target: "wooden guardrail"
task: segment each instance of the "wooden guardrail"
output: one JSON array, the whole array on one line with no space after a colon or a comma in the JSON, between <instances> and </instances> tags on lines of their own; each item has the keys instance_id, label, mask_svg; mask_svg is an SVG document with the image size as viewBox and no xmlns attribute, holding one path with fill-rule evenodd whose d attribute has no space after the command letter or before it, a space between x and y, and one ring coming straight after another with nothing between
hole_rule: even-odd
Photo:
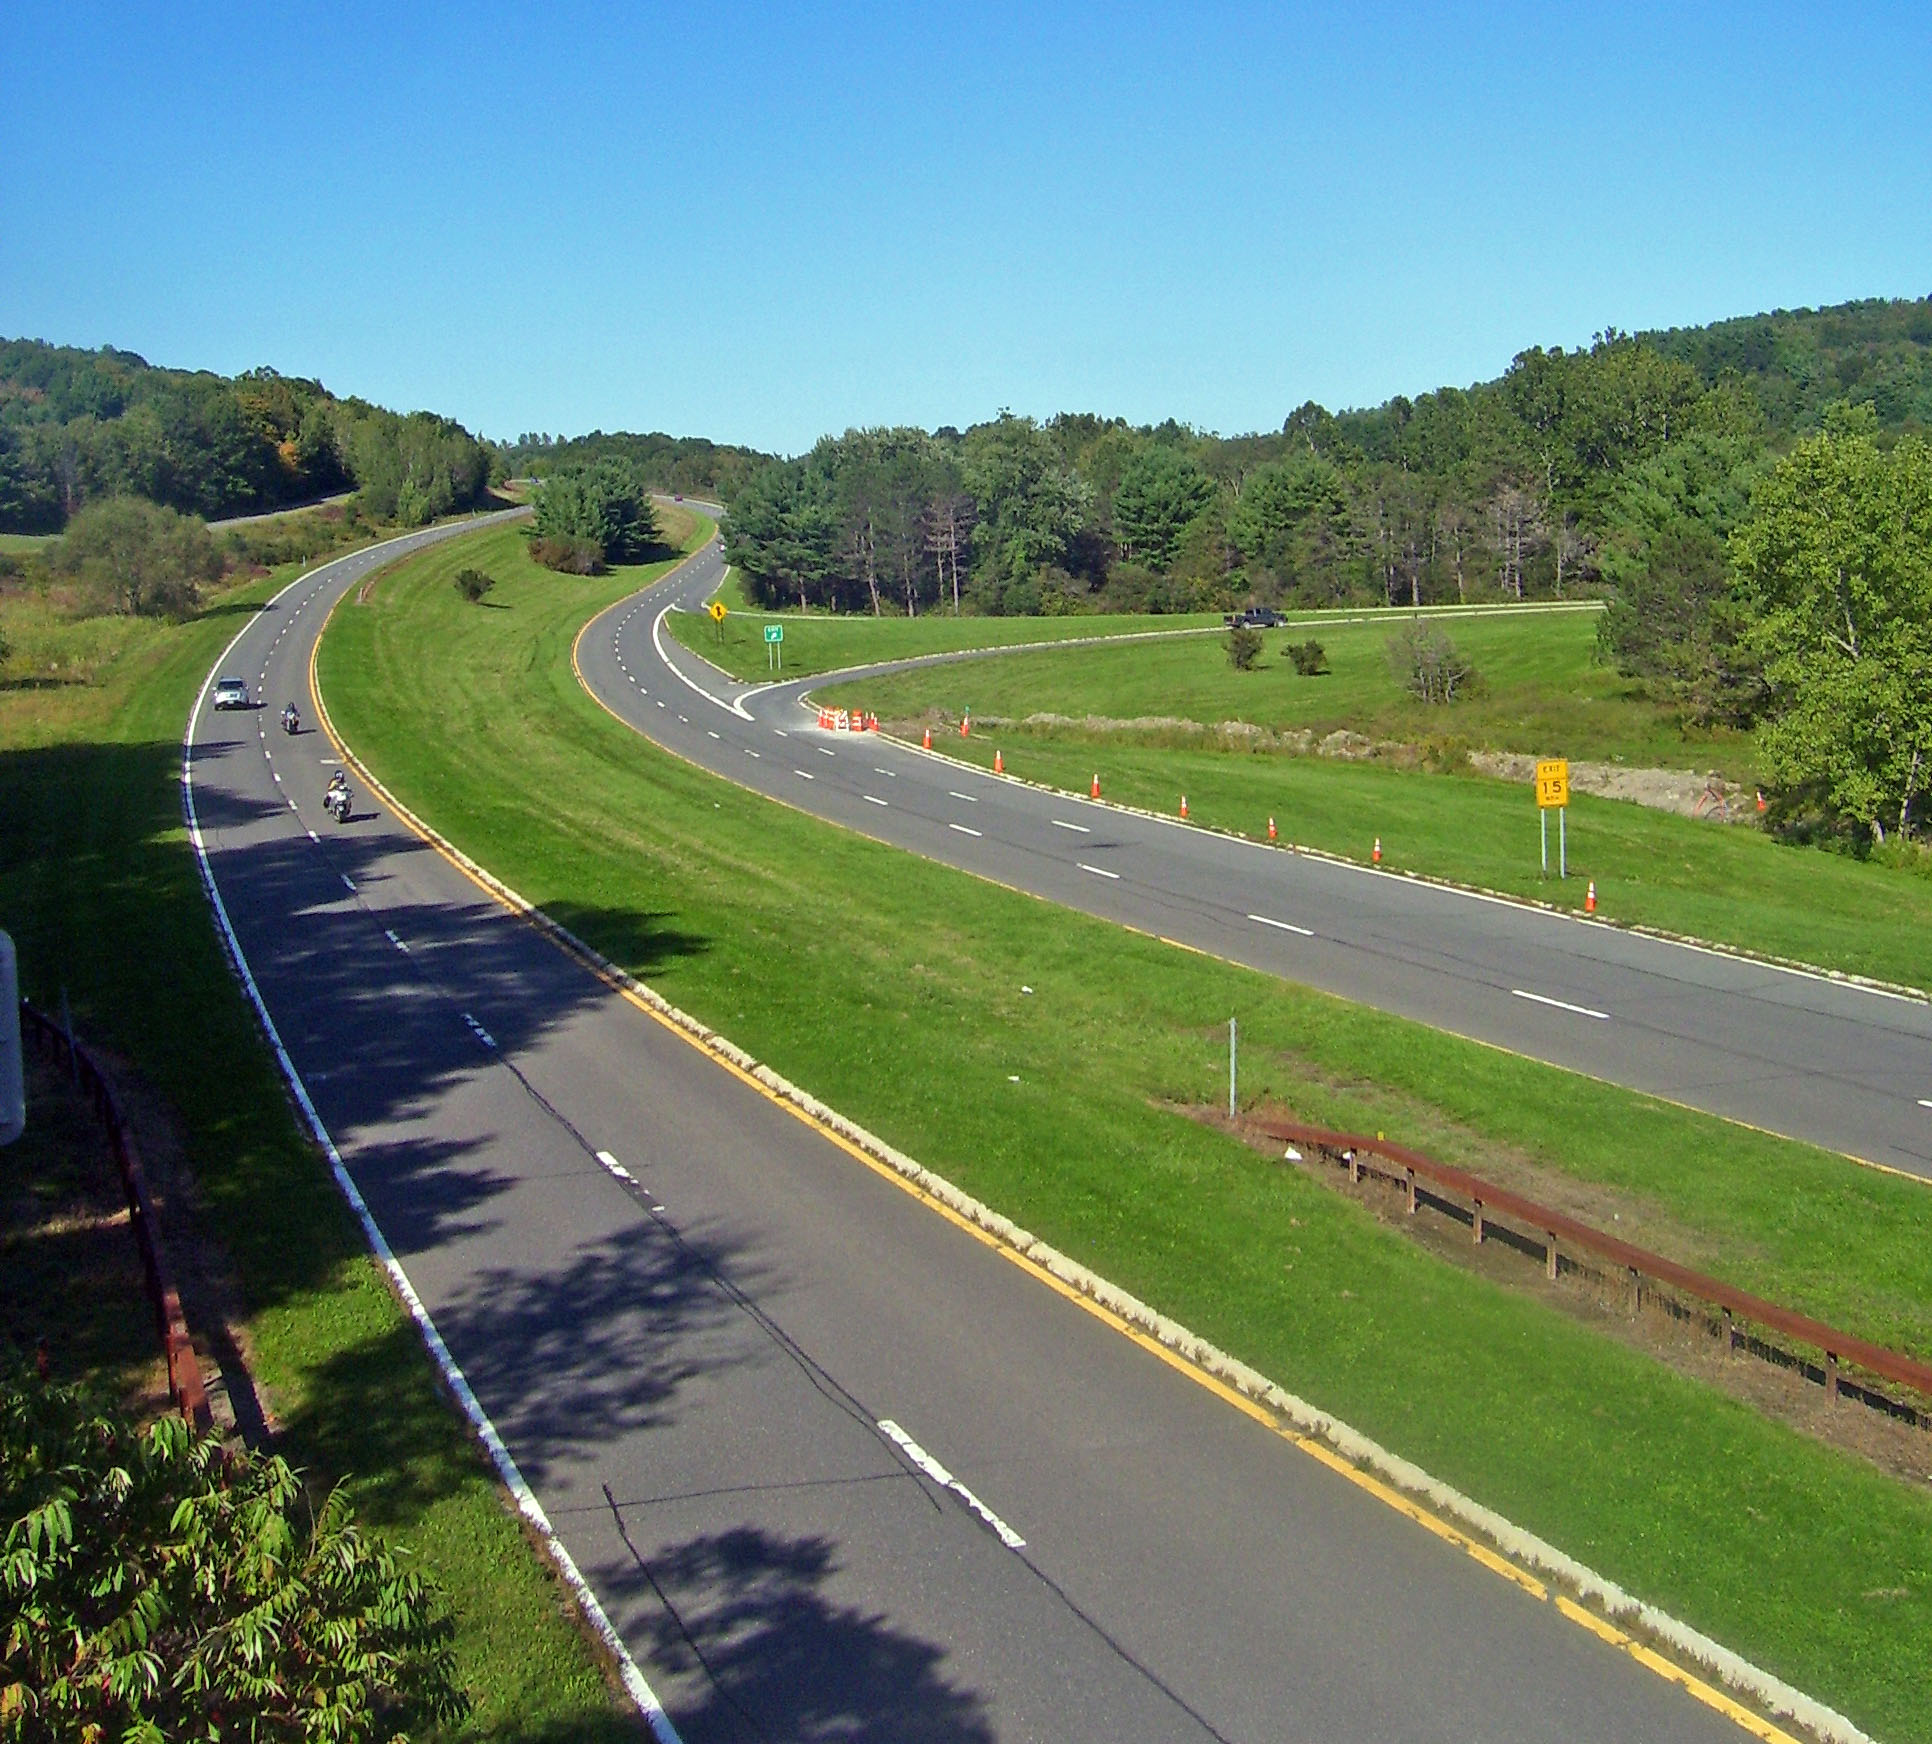
<instances>
[{"instance_id":1,"label":"wooden guardrail","mask_svg":"<svg viewBox=\"0 0 1932 1744\"><path fill-rule=\"evenodd\" d=\"M1851 1364L1864 1374L1909 1390L1932 1402L1932 1365L1861 1338L1697 1272L1465 1171L1387 1141L1267 1118L1249 1123L1269 1137L1324 1152L1349 1170L1352 1182L1368 1172L1407 1191L1409 1212L1416 1210L1420 1182L1462 1197L1468 1208L1443 1200L1446 1209L1470 1217L1473 1239L1481 1244L1492 1221L1510 1220L1517 1243L1544 1248L1546 1276L1556 1278L1561 1248L1589 1254L1619 1270L1628 1278L1635 1305L1641 1306L1643 1283L1649 1279L1719 1311L1728 1346L1738 1348L1744 1322L1779 1334L1822 1353L1824 1386L1834 1399L1841 1391L1840 1365ZM1861 1385L1856 1388L1882 1407L1894 1404ZM1921 1422L1932 1416L1922 1408L1910 1413Z\"/></svg>"},{"instance_id":2,"label":"wooden guardrail","mask_svg":"<svg viewBox=\"0 0 1932 1744\"><path fill-rule=\"evenodd\" d=\"M110 1146L119 1170L148 1295L167 1366L170 1398L197 1433L209 1430L212 1418L204 1383L177 1292L169 1276L159 1244L154 1211L134 1134L121 1102L91 1052L72 1038L56 1021L23 1000L21 1007L23 1032L32 1036L47 1055L72 1074L77 1085L90 1099L108 1132Z\"/></svg>"}]
</instances>

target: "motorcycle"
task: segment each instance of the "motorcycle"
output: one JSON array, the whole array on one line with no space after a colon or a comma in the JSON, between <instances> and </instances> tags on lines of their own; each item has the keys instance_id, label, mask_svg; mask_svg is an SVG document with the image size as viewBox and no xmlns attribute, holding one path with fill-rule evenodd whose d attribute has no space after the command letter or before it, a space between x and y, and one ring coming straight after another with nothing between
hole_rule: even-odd
<instances>
[{"instance_id":1,"label":"motorcycle","mask_svg":"<svg viewBox=\"0 0 1932 1744\"><path fill-rule=\"evenodd\" d=\"M325 795L325 808L336 820L338 824L346 824L350 819L352 808L351 792L346 784L330 786Z\"/></svg>"},{"instance_id":2,"label":"motorcycle","mask_svg":"<svg viewBox=\"0 0 1932 1744\"><path fill-rule=\"evenodd\" d=\"M300 719L295 707L291 704L285 707L281 716L281 725L284 732L292 737L300 732Z\"/></svg>"}]
</instances>

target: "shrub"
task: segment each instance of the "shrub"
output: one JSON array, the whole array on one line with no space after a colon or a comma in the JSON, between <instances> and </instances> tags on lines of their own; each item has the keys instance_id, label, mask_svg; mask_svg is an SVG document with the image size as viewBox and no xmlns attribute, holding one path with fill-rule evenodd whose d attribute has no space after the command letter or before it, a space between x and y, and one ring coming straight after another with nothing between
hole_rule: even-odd
<instances>
[{"instance_id":1,"label":"shrub","mask_svg":"<svg viewBox=\"0 0 1932 1744\"><path fill-rule=\"evenodd\" d=\"M203 521L137 498L119 496L89 504L75 515L49 557L54 568L80 578L105 609L141 616L184 618L197 607L201 587L222 574L222 558Z\"/></svg>"},{"instance_id":2,"label":"shrub","mask_svg":"<svg viewBox=\"0 0 1932 1744\"><path fill-rule=\"evenodd\" d=\"M495 585L494 577L473 567L465 567L454 576L455 589L470 603L479 603Z\"/></svg>"},{"instance_id":3,"label":"shrub","mask_svg":"<svg viewBox=\"0 0 1932 1744\"><path fill-rule=\"evenodd\" d=\"M1328 672L1325 649L1319 641L1311 639L1300 643L1290 643L1286 645L1286 651L1298 674L1304 676L1320 675Z\"/></svg>"},{"instance_id":4,"label":"shrub","mask_svg":"<svg viewBox=\"0 0 1932 1744\"><path fill-rule=\"evenodd\" d=\"M561 573L585 576L605 573L603 549L597 541L573 535L544 535L531 537L528 546L529 554L536 563Z\"/></svg>"},{"instance_id":5,"label":"shrub","mask_svg":"<svg viewBox=\"0 0 1932 1744\"><path fill-rule=\"evenodd\" d=\"M1410 693L1425 704L1446 705L1478 688L1479 679L1472 665L1458 653L1447 634L1434 624L1417 618L1388 639L1387 650L1391 671Z\"/></svg>"},{"instance_id":6,"label":"shrub","mask_svg":"<svg viewBox=\"0 0 1932 1744\"><path fill-rule=\"evenodd\" d=\"M1247 626L1237 626L1230 631L1225 645L1230 665L1237 670L1245 671L1253 669L1262 650L1263 638L1260 632Z\"/></svg>"},{"instance_id":7,"label":"shrub","mask_svg":"<svg viewBox=\"0 0 1932 1744\"><path fill-rule=\"evenodd\" d=\"M9 1623L0 1648L0 1739L115 1737L155 1744L166 1738L278 1739L309 1744L404 1739L412 1728L461 1720L468 1706L454 1680L450 1623L434 1590L394 1550L356 1524L342 1489L311 1509L295 1472L280 1457L224 1453L215 1437L197 1439L173 1416L141 1431L93 1407L78 1389L44 1384L14 1358L0 1377L0 1506L7 1526L0 1578Z\"/></svg>"}]
</instances>

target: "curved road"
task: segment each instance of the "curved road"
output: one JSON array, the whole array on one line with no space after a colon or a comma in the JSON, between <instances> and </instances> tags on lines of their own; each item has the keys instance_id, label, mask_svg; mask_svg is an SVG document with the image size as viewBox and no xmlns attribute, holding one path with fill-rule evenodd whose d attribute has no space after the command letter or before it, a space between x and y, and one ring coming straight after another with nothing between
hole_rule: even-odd
<instances>
[{"instance_id":1,"label":"curved road","mask_svg":"<svg viewBox=\"0 0 1932 1744\"><path fill-rule=\"evenodd\" d=\"M670 579L607 610L579 640L580 675L598 699L649 738L715 772L854 830L1063 904L1484 1042L1919 1176L1932 1176L1932 1007L1924 1002L1312 856L1304 856L1041 790L877 737L823 731L799 699L827 676L762 686L735 682L676 642L661 624L668 609L697 610L722 580L724 562L715 542ZM898 662L839 677L900 670Z\"/></svg>"},{"instance_id":2,"label":"curved road","mask_svg":"<svg viewBox=\"0 0 1932 1744\"><path fill-rule=\"evenodd\" d=\"M685 1740L1404 1740L1733 1741L1733 1724L1281 1438L942 1217L566 957L365 797L342 827L321 811L333 752L314 729L285 739L273 711L305 692L311 647L331 603L395 550L344 557L301 580L249 623L220 669L245 675L267 706L243 714L197 705L186 759L209 875L295 1076L458 1365ZM832 797L863 754L738 717L670 680L666 731ZM1080 814L1096 837L1084 857L1120 856L1102 814Z\"/></svg>"}]
</instances>

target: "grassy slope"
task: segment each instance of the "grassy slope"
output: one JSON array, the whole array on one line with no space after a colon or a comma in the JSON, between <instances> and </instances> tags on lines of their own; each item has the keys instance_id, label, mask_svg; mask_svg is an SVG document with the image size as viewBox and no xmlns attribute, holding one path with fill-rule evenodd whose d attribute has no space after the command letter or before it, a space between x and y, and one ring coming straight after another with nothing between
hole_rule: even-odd
<instances>
[{"instance_id":1,"label":"grassy slope","mask_svg":"<svg viewBox=\"0 0 1932 1744\"><path fill-rule=\"evenodd\" d=\"M497 1738L628 1736L587 1649L561 1610L556 1585L531 1551L438 1383L426 1353L373 1264L321 1161L297 1129L277 1072L221 954L181 821L178 779L181 726L210 663L257 603L290 578L285 572L220 599L187 626L125 625L118 657L94 685L0 693L0 920L19 944L25 992L45 1002L68 990L79 1029L129 1057L178 1109L214 1236L232 1252L251 1308L247 1331L289 1455L321 1478L353 1474L363 1516L409 1543L455 1599L460 1670L478 1705L477 1733Z\"/></svg>"},{"instance_id":2,"label":"grassy slope","mask_svg":"<svg viewBox=\"0 0 1932 1744\"><path fill-rule=\"evenodd\" d=\"M1396 681L1385 653L1391 622L1331 624L1312 632L1325 646L1332 671L1316 678L1297 675L1284 649L1311 631L1265 631L1265 656L1249 673L1232 669L1220 636L1044 652L896 677L876 685L879 712L901 718L935 707L1019 720L1033 713L1121 718L1166 717L1212 725L1233 719L1277 731L1307 728L1321 734L1343 728L1409 744L1453 734L1468 744L1529 754L1747 775L1751 761L1751 742L1744 735L1685 735L1672 716L1595 658L1595 613L1553 613L1448 620L1444 628L1486 677L1484 692L1447 710L1418 704Z\"/></svg>"},{"instance_id":3,"label":"grassy slope","mask_svg":"<svg viewBox=\"0 0 1932 1744\"><path fill-rule=\"evenodd\" d=\"M730 610L721 637L709 620L697 614L672 613L666 626L676 638L734 676L755 682L771 678L762 627L774 622L783 624L783 677L789 678L869 663L959 650L1219 626L1215 615L1153 618L1142 615L1012 618L930 616L914 619L761 612L740 603L734 578L720 592ZM989 668L974 662L967 670L979 672Z\"/></svg>"},{"instance_id":4,"label":"grassy slope","mask_svg":"<svg viewBox=\"0 0 1932 1744\"><path fill-rule=\"evenodd\" d=\"M1218 1095L1228 1012L1241 1015L1249 1095L1477 1160L1494 1142L1619 1191L1642 1240L1663 1230L1728 1276L1921 1349L1932 1349L1932 1265L1923 1249L1924 1190L1808 1150L1642 1100L1115 930L873 844L737 790L644 745L581 694L567 663L576 626L631 581L566 582L533 570L500 534L414 560L362 607L342 609L323 648L322 677L339 725L409 801L517 887L743 1045L1033 1229L1325 1406L1896 1739L1932 1739L1932 1499L1766 1421L1535 1302L1435 1261L1338 1196L1167 1109ZM475 559L499 576L495 613L462 607L447 575Z\"/></svg>"}]
</instances>

